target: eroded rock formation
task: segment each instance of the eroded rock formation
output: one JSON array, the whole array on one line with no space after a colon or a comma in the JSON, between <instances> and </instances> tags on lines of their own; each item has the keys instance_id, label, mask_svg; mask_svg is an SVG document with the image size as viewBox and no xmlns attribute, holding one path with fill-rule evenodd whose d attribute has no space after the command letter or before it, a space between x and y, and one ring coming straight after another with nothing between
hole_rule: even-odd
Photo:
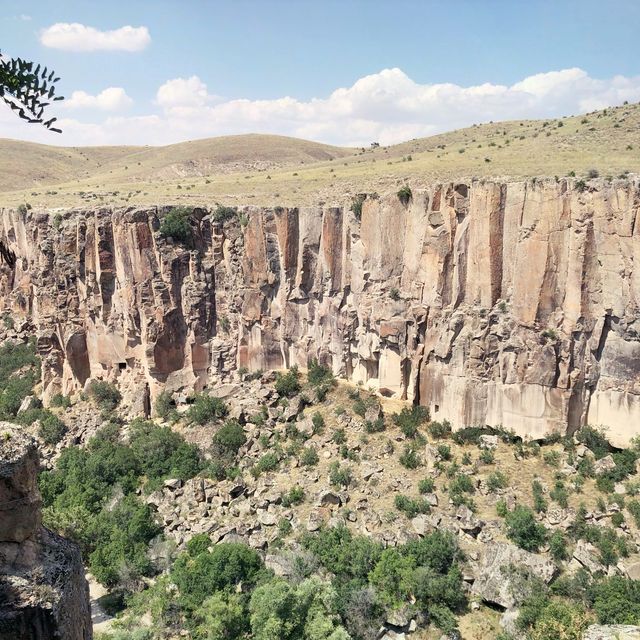
<instances>
[{"instance_id":1,"label":"eroded rock formation","mask_svg":"<svg viewBox=\"0 0 640 640\"><path fill-rule=\"evenodd\" d=\"M67 212L58 218L46 213L3 211L1 237L18 258L15 268L2 267L5 304L15 313L32 314L43 359L44 397L81 388L91 377L116 379L142 412L161 390L196 389L231 378L238 367L265 369L304 365L311 356L331 365L337 374L397 396L429 406L434 419L448 419L457 427L474 424L499 425L528 437L570 431L586 423L606 426L613 443L624 444L640 430L639 326L636 319L640 292L640 240L636 225L640 204L638 181L592 181L581 191L571 179L514 183L480 182L441 185L416 193L406 207L394 195L366 198L359 221L348 206L295 209L244 207L241 220L215 224L206 210L195 210L193 250L161 237L157 230L163 210L113 209Z\"/></svg>"},{"instance_id":2,"label":"eroded rock formation","mask_svg":"<svg viewBox=\"0 0 640 640\"><path fill-rule=\"evenodd\" d=\"M88 587L79 550L76 545L41 526L41 505L37 484L38 454L35 441L19 426L0 422L0 640L90 640L92 633Z\"/></svg>"}]
</instances>

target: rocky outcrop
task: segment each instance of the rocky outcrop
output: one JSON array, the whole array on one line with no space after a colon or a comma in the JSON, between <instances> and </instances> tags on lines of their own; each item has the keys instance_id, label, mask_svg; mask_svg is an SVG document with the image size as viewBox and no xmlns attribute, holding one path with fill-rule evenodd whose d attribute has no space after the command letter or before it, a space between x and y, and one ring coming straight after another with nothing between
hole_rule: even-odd
<instances>
[{"instance_id":1,"label":"rocky outcrop","mask_svg":"<svg viewBox=\"0 0 640 640\"><path fill-rule=\"evenodd\" d=\"M628 625L591 625L586 631L582 640L640 640L640 627Z\"/></svg>"},{"instance_id":2,"label":"rocky outcrop","mask_svg":"<svg viewBox=\"0 0 640 640\"><path fill-rule=\"evenodd\" d=\"M80 551L76 545L44 528L41 524L40 500L36 482L38 456L35 441L24 433L21 428L8 423L0 423L0 640L89 640L92 636L88 586L84 573Z\"/></svg>"},{"instance_id":3,"label":"rocky outcrop","mask_svg":"<svg viewBox=\"0 0 640 640\"><path fill-rule=\"evenodd\" d=\"M219 224L204 209L193 212L193 250L161 237L158 231L162 209L70 211L56 218L45 213L3 211L0 235L19 258L13 270L3 266L2 288L11 311L32 314L43 359L44 398L61 389L67 393L98 377L116 379L142 412L165 385L171 390L199 388L231 378L236 368L265 369L304 365L311 356L331 365L336 374L429 407L433 418L450 420L455 427L477 424L506 427L527 438L571 431L586 423L608 426L610 439L621 446L637 433L640 422L640 342L637 312L640 295L640 272L634 261L640 249L636 220L640 205L638 181L591 181L585 188L567 179L511 183L483 182L437 185L415 194L406 206L394 195L366 198L359 221L346 203L344 207L242 209L242 219Z\"/></svg>"}]
</instances>

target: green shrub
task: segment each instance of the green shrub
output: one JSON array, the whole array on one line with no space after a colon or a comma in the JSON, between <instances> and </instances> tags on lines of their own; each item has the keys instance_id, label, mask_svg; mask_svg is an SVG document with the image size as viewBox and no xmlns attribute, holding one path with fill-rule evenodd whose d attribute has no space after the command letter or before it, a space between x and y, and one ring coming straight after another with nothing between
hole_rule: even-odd
<instances>
[{"instance_id":1,"label":"green shrub","mask_svg":"<svg viewBox=\"0 0 640 640\"><path fill-rule=\"evenodd\" d=\"M429 433L432 437L437 439L444 438L450 436L452 431L452 427L450 421L445 420L441 422L434 421L430 423L427 428Z\"/></svg>"},{"instance_id":2,"label":"green shrub","mask_svg":"<svg viewBox=\"0 0 640 640\"><path fill-rule=\"evenodd\" d=\"M198 474L203 467L201 456L197 446L186 442L182 436L168 427L162 427L149 420L136 419L130 425L129 446L137 460L139 470L151 480L158 480L170 477L186 480Z\"/></svg>"},{"instance_id":3,"label":"green shrub","mask_svg":"<svg viewBox=\"0 0 640 640\"><path fill-rule=\"evenodd\" d=\"M407 185L402 186L397 193L397 196L401 203L406 206L412 198L412 189Z\"/></svg>"},{"instance_id":4,"label":"green shrub","mask_svg":"<svg viewBox=\"0 0 640 640\"><path fill-rule=\"evenodd\" d=\"M300 392L301 388L297 367L293 367L285 373L279 372L276 375L275 389L280 396L289 398L294 396Z\"/></svg>"},{"instance_id":5,"label":"green shrub","mask_svg":"<svg viewBox=\"0 0 640 640\"><path fill-rule=\"evenodd\" d=\"M256 464L254 468L257 475L266 472L274 471L278 468L280 457L277 452L268 452L261 457Z\"/></svg>"},{"instance_id":6,"label":"green shrub","mask_svg":"<svg viewBox=\"0 0 640 640\"><path fill-rule=\"evenodd\" d=\"M357 220L360 220L362 215L362 210L363 204L366 199L366 194L359 194L353 197L352 202L350 206L350 209L354 214Z\"/></svg>"},{"instance_id":7,"label":"green shrub","mask_svg":"<svg viewBox=\"0 0 640 640\"><path fill-rule=\"evenodd\" d=\"M384 419L381 415L380 417L373 421L365 420L365 431L368 433L378 433L383 432L386 428Z\"/></svg>"},{"instance_id":8,"label":"green shrub","mask_svg":"<svg viewBox=\"0 0 640 640\"><path fill-rule=\"evenodd\" d=\"M167 419L175 409L175 405L172 398L171 394L167 391L162 391L157 398L154 406L155 414L159 417L163 419Z\"/></svg>"},{"instance_id":9,"label":"green shrub","mask_svg":"<svg viewBox=\"0 0 640 640\"><path fill-rule=\"evenodd\" d=\"M66 425L54 414L47 410L41 410L41 415L39 419L40 423L38 434L46 444L54 445L61 441L67 430Z\"/></svg>"},{"instance_id":10,"label":"green shrub","mask_svg":"<svg viewBox=\"0 0 640 640\"><path fill-rule=\"evenodd\" d=\"M499 490L504 489L508 486L508 480L505 474L499 471L495 471L489 475L486 482L488 491L491 493L495 493Z\"/></svg>"},{"instance_id":11,"label":"green shrub","mask_svg":"<svg viewBox=\"0 0 640 640\"><path fill-rule=\"evenodd\" d=\"M495 461L495 456L493 451L489 449L483 449L479 456L480 461L486 464L493 464Z\"/></svg>"},{"instance_id":12,"label":"green shrub","mask_svg":"<svg viewBox=\"0 0 640 640\"><path fill-rule=\"evenodd\" d=\"M617 576L598 579L589 590L589 597L591 601L599 623L606 625L622 624L631 625L637 625L640 618L640 582Z\"/></svg>"},{"instance_id":13,"label":"green shrub","mask_svg":"<svg viewBox=\"0 0 640 640\"><path fill-rule=\"evenodd\" d=\"M278 521L278 531L281 536L286 536L292 531L293 527L290 521L287 518L283 517Z\"/></svg>"},{"instance_id":14,"label":"green shrub","mask_svg":"<svg viewBox=\"0 0 640 640\"><path fill-rule=\"evenodd\" d=\"M517 505L514 509L506 514L505 521L507 528L506 535L510 540L523 549L530 551L537 551L546 539L546 530L544 526L536 522L534 512L528 507L521 505Z\"/></svg>"},{"instance_id":15,"label":"green shrub","mask_svg":"<svg viewBox=\"0 0 640 640\"><path fill-rule=\"evenodd\" d=\"M314 447L307 447L302 450L300 457L300 464L303 466L315 466L319 461L319 455Z\"/></svg>"},{"instance_id":16,"label":"green shrub","mask_svg":"<svg viewBox=\"0 0 640 640\"><path fill-rule=\"evenodd\" d=\"M589 426L585 426L576 432L575 436L578 441L583 444L592 451L597 460L610 453L611 448L605 436L600 431Z\"/></svg>"},{"instance_id":17,"label":"green shrub","mask_svg":"<svg viewBox=\"0 0 640 640\"><path fill-rule=\"evenodd\" d=\"M415 469L421 466L422 462L420 457L416 451L415 448L410 445L406 445L402 454L399 459L400 463L407 469Z\"/></svg>"},{"instance_id":18,"label":"green shrub","mask_svg":"<svg viewBox=\"0 0 640 640\"><path fill-rule=\"evenodd\" d=\"M297 505L303 502L305 497L305 493L303 488L299 486L294 486L287 493L283 494L281 499L283 507L288 507L292 506Z\"/></svg>"},{"instance_id":19,"label":"green shrub","mask_svg":"<svg viewBox=\"0 0 640 640\"><path fill-rule=\"evenodd\" d=\"M55 407L65 408L69 408L71 405L70 399L66 396L61 393L56 393L58 394L53 395L50 402L50 406Z\"/></svg>"},{"instance_id":20,"label":"green shrub","mask_svg":"<svg viewBox=\"0 0 640 640\"><path fill-rule=\"evenodd\" d=\"M350 485L352 481L352 476L350 468L342 465L335 461L330 464L330 472L329 479L331 484L336 487L346 487Z\"/></svg>"},{"instance_id":21,"label":"green shrub","mask_svg":"<svg viewBox=\"0 0 640 640\"><path fill-rule=\"evenodd\" d=\"M228 414L228 408L222 399L203 393L196 394L193 402L186 413L187 419L192 423L203 425L209 422L222 419Z\"/></svg>"},{"instance_id":22,"label":"green shrub","mask_svg":"<svg viewBox=\"0 0 640 640\"><path fill-rule=\"evenodd\" d=\"M209 551L203 551L194 556L184 553L177 558L171 571L171 579L178 588L180 601L189 610L193 610L201 605L208 596L220 591L232 591L239 585L250 586L255 584L263 570L263 563L257 552L242 543L218 543Z\"/></svg>"},{"instance_id":23,"label":"green shrub","mask_svg":"<svg viewBox=\"0 0 640 640\"><path fill-rule=\"evenodd\" d=\"M450 446L445 444L438 444L436 449L437 449L438 454L442 460L447 461L451 460L452 456Z\"/></svg>"},{"instance_id":24,"label":"green shrub","mask_svg":"<svg viewBox=\"0 0 640 640\"><path fill-rule=\"evenodd\" d=\"M191 217L194 210L186 207L174 207L163 216L160 224L159 231L162 236L171 238L186 245L190 245L192 241Z\"/></svg>"},{"instance_id":25,"label":"green shrub","mask_svg":"<svg viewBox=\"0 0 640 640\"><path fill-rule=\"evenodd\" d=\"M119 391L114 385L102 380L96 380L91 382L88 391L90 396L97 404L102 411L111 411L115 409L121 401L122 397Z\"/></svg>"},{"instance_id":26,"label":"green shrub","mask_svg":"<svg viewBox=\"0 0 640 640\"><path fill-rule=\"evenodd\" d=\"M532 481L532 491L534 502L534 510L539 513L542 512L546 512L547 508L547 503L544 498L544 494L542 484L537 480Z\"/></svg>"},{"instance_id":27,"label":"green shrub","mask_svg":"<svg viewBox=\"0 0 640 640\"><path fill-rule=\"evenodd\" d=\"M567 541L564 535L561 531L557 530L549 538L549 547L550 553L553 559L559 562L568 558Z\"/></svg>"},{"instance_id":28,"label":"green shrub","mask_svg":"<svg viewBox=\"0 0 640 640\"><path fill-rule=\"evenodd\" d=\"M323 433L325 425L325 422L323 417L319 412L315 412L312 417L312 424L313 428L312 429L313 435L317 435Z\"/></svg>"},{"instance_id":29,"label":"green shrub","mask_svg":"<svg viewBox=\"0 0 640 640\"><path fill-rule=\"evenodd\" d=\"M403 408L401 412L393 415L393 421L401 430L404 435L409 438L414 438L418 431L419 426L429 420L429 412L426 407L415 405L411 409Z\"/></svg>"},{"instance_id":30,"label":"green shrub","mask_svg":"<svg viewBox=\"0 0 640 640\"><path fill-rule=\"evenodd\" d=\"M226 421L222 427L217 431L213 438L213 450L215 454L224 457L235 457L239 450L246 442L246 436L242 427L235 418Z\"/></svg>"},{"instance_id":31,"label":"green shrub","mask_svg":"<svg viewBox=\"0 0 640 640\"><path fill-rule=\"evenodd\" d=\"M419 493L424 494L429 493L433 493L435 490L435 481L431 478L424 478L419 481L418 487Z\"/></svg>"},{"instance_id":32,"label":"green shrub","mask_svg":"<svg viewBox=\"0 0 640 640\"><path fill-rule=\"evenodd\" d=\"M346 434L344 428L335 429L332 438L333 443L340 445L346 443Z\"/></svg>"},{"instance_id":33,"label":"green shrub","mask_svg":"<svg viewBox=\"0 0 640 640\"><path fill-rule=\"evenodd\" d=\"M411 498L401 494L395 496L394 504L396 508L403 513L409 518L414 518L416 515L430 513L430 505L425 499L419 498Z\"/></svg>"},{"instance_id":34,"label":"green shrub","mask_svg":"<svg viewBox=\"0 0 640 640\"><path fill-rule=\"evenodd\" d=\"M563 508L567 508L568 504L568 500L569 494L567 488L561 480L557 480L555 484L549 495L555 501Z\"/></svg>"},{"instance_id":35,"label":"green shrub","mask_svg":"<svg viewBox=\"0 0 640 640\"><path fill-rule=\"evenodd\" d=\"M634 519L636 526L640 528L640 501L634 499L627 502L626 507L627 509Z\"/></svg>"},{"instance_id":36,"label":"green shrub","mask_svg":"<svg viewBox=\"0 0 640 640\"><path fill-rule=\"evenodd\" d=\"M238 213L236 207L231 207L225 206L218 204L212 215L212 220L217 223L223 223L236 217Z\"/></svg>"},{"instance_id":37,"label":"green shrub","mask_svg":"<svg viewBox=\"0 0 640 640\"><path fill-rule=\"evenodd\" d=\"M312 358L307 362L308 374L308 381L312 386L327 385L334 386L336 382L331 367L319 364L318 359Z\"/></svg>"}]
</instances>

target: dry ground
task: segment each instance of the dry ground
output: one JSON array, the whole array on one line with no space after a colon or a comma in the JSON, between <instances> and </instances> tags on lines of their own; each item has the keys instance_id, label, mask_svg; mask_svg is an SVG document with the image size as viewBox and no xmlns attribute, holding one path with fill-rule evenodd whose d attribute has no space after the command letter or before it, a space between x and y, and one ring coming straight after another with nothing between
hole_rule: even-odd
<instances>
[{"instance_id":1,"label":"dry ground","mask_svg":"<svg viewBox=\"0 0 640 640\"><path fill-rule=\"evenodd\" d=\"M617 177L625 172L640 173L640 105L634 103L589 114L542 121L535 120L489 123L387 147L360 149L339 148L298 139L263 135L237 136L199 140L162 147L102 147L62 148L0 139L0 206L14 206L28 202L33 206L47 208L98 205L151 204L175 202L210 205L215 203L295 206L312 205L322 202L342 204L355 193L392 190L407 182L416 188L432 182L485 177L516 179L538 176L564 176L573 171L579 176L594 168L603 176Z\"/></svg>"}]
</instances>

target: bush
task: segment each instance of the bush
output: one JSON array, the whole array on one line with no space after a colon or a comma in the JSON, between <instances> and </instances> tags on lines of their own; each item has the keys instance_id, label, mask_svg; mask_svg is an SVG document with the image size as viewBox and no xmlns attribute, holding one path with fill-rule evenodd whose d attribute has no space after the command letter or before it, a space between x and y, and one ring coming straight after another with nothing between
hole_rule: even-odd
<instances>
[{"instance_id":1,"label":"bush","mask_svg":"<svg viewBox=\"0 0 640 640\"><path fill-rule=\"evenodd\" d=\"M193 402L186 413L189 422L203 425L212 421L224 418L228 413L228 408L222 399L203 393L198 393L195 397Z\"/></svg>"},{"instance_id":2,"label":"bush","mask_svg":"<svg viewBox=\"0 0 640 640\"><path fill-rule=\"evenodd\" d=\"M303 449L300 458L300 464L303 466L315 466L319 461L319 455L314 447L308 447Z\"/></svg>"},{"instance_id":3,"label":"bush","mask_svg":"<svg viewBox=\"0 0 640 640\"><path fill-rule=\"evenodd\" d=\"M626 507L628 511L634 519L636 526L640 528L640 501L634 499L627 502Z\"/></svg>"},{"instance_id":4,"label":"bush","mask_svg":"<svg viewBox=\"0 0 640 640\"><path fill-rule=\"evenodd\" d=\"M400 463L407 469L414 469L418 468L422 464L421 460L414 447L410 445L406 445L404 450L399 459Z\"/></svg>"},{"instance_id":5,"label":"bush","mask_svg":"<svg viewBox=\"0 0 640 640\"><path fill-rule=\"evenodd\" d=\"M537 480L532 481L532 491L534 502L534 510L539 513L542 512L546 512L547 508L547 503L544 498L544 494L542 484Z\"/></svg>"},{"instance_id":6,"label":"bush","mask_svg":"<svg viewBox=\"0 0 640 640\"><path fill-rule=\"evenodd\" d=\"M167 419L175 408L175 405L172 398L171 394L167 391L162 391L158 396L156 400L154 408L157 416L163 419Z\"/></svg>"},{"instance_id":7,"label":"bush","mask_svg":"<svg viewBox=\"0 0 640 640\"><path fill-rule=\"evenodd\" d=\"M224 457L235 457L240 449L246 442L246 436L242 427L236 419L226 421L222 427L217 431L213 438L213 449L215 454Z\"/></svg>"},{"instance_id":8,"label":"bush","mask_svg":"<svg viewBox=\"0 0 640 640\"><path fill-rule=\"evenodd\" d=\"M312 386L316 386L328 384L335 385L335 378L330 367L319 364L318 359L312 358L307 362L308 372L308 381Z\"/></svg>"},{"instance_id":9,"label":"bush","mask_svg":"<svg viewBox=\"0 0 640 640\"><path fill-rule=\"evenodd\" d=\"M620 624L637 625L640 618L640 582L617 576L602 578L594 583L588 591L590 600L593 604L593 608L600 624L609 625Z\"/></svg>"},{"instance_id":10,"label":"bush","mask_svg":"<svg viewBox=\"0 0 640 640\"><path fill-rule=\"evenodd\" d=\"M212 215L212 220L217 223L223 223L237 216L237 208L225 206L218 204Z\"/></svg>"},{"instance_id":11,"label":"bush","mask_svg":"<svg viewBox=\"0 0 640 640\"><path fill-rule=\"evenodd\" d=\"M279 464L280 458L277 452L268 452L262 456L256 464L254 468L258 475L262 473L276 470Z\"/></svg>"},{"instance_id":12,"label":"bush","mask_svg":"<svg viewBox=\"0 0 640 640\"><path fill-rule=\"evenodd\" d=\"M71 405L70 399L66 396L61 393L56 393L58 394L53 395L50 402L50 406L55 407L65 408L69 408Z\"/></svg>"},{"instance_id":13,"label":"bush","mask_svg":"<svg viewBox=\"0 0 640 640\"><path fill-rule=\"evenodd\" d=\"M342 467L339 463L334 461L330 466L330 472L329 479L331 484L336 487L346 487L350 485L352 481L352 477L351 470L347 466Z\"/></svg>"},{"instance_id":14,"label":"bush","mask_svg":"<svg viewBox=\"0 0 640 640\"><path fill-rule=\"evenodd\" d=\"M332 438L333 443L340 445L346 443L346 434L344 428L335 429Z\"/></svg>"},{"instance_id":15,"label":"bush","mask_svg":"<svg viewBox=\"0 0 640 640\"><path fill-rule=\"evenodd\" d=\"M299 376L297 367L293 367L285 373L279 372L276 375L275 389L280 396L289 398L294 396L300 392L301 386L298 378Z\"/></svg>"},{"instance_id":16,"label":"bush","mask_svg":"<svg viewBox=\"0 0 640 640\"><path fill-rule=\"evenodd\" d=\"M402 186L397 193L397 196L401 203L405 206L409 203L412 198L412 189L407 185Z\"/></svg>"},{"instance_id":17,"label":"bush","mask_svg":"<svg viewBox=\"0 0 640 640\"><path fill-rule=\"evenodd\" d=\"M528 551L537 551L546 539L546 530L544 526L536 522L534 512L529 508L518 504L514 509L506 514L505 521L507 528L507 537L518 546Z\"/></svg>"},{"instance_id":18,"label":"bush","mask_svg":"<svg viewBox=\"0 0 640 640\"><path fill-rule=\"evenodd\" d=\"M426 407L418 406L414 406L410 409L405 408L399 413L393 415L393 421L401 430L404 435L409 438L415 437L418 431L419 426L429 420L429 412Z\"/></svg>"},{"instance_id":19,"label":"bush","mask_svg":"<svg viewBox=\"0 0 640 640\"><path fill-rule=\"evenodd\" d=\"M383 432L386 428L385 421L384 423L384 418L381 416L372 422L373 421L365 421L365 431L368 433L376 433Z\"/></svg>"},{"instance_id":20,"label":"bush","mask_svg":"<svg viewBox=\"0 0 640 640\"><path fill-rule=\"evenodd\" d=\"M115 386L105 381L97 380L90 383L88 391L89 394L103 411L111 411L115 409L120 402L122 398L121 394Z\"/></svg>"},{"instance_id":21,"label":"bush","mask_svg":"<svg viewBox=\"0 0 640 640\"><path fill-rule=\"evenodd\" d=\"M442 460L447 461L451 460L452 456L450 446L445 444L440 444L436 447L438 454Z\"/></svg>"},{"instance_id":22,"label":"bush","mask_svg":"<svg viewBox=\"0 0 640 640\"><path fill-rule=\"evenodd\" d=\"M159 231L163 237L169 237L179 242L190 245L192 241L192 234L191 221L192 209L184 207L175 207L165 214L160 224Z\"/></svg>"},{"instance_id":23,"label":"bush","mask_svg":"<svg viewBox=\"0 0 640 640\"><path fill-rule=\"evenodd\" d=\"M550 553L553 559L559 562L568 558L567 541L564 535L561 531L557 530L549 537L549 547Z\"/></svg>"},{"instance_id":24,"label":"bush","mask_svg":"<svg viewBox=\"0 0 640 640\"><path fill-rule=\"evenodd\" d=\"M419 498L410 498L401 494L395 496L394 504L396 508L403 513L409 518L414 518L416 515L430 513L430 505L425 499Z\"/></svg>"},{"instance_id":25,"label":"bush","mask_svg":"<svg viewBox=\"0 0 640 640\"><path fill-rule=\"evenodd\" d=\"M350 209L354 214L357 220L361 220L362 210L363 204L366 199L366 194L359 194L354 196L351 204Z\"/></svg>"},{"instance_id":26,"label":"bush","mask_svg":"<svg viewBox=\"0 0 640 640\"><path fill-rule=\"evenodd\" d=\"M282 504L284 507L288 507L299 504L303 502L305 497L305 493L303 488L299 486L295 486L290 489L288 493L282 495Z\"/></svg>"},{"instance_id":27,"label":"bush","mask_svg":"<svg viewBox=\"0 0 640 640\"><path fill-rule=\"evenodd\" d=\"M495 493L501 489L505 489L508 485L508 480L506 476L502 472L498 471L489 475L486 482L488 491L491 493Z\"/></svg>"},{"instance_id":28,"label":"bush","mask_svg":"<svg viewBox=\"0 0 640 640\"><path fill-rule=\"evenodd\" d=\"M431 478L425 478L420 480L418 486L419 493L424 494L429 493L433 493L435 490L435 481Z\"/></svg>"},{"instance_id":29,"label":"bush","mask_svg":"<svg viewBox=\"0 0 640 640\"><path fill-rule=\"evenodd\" d=\"M434 421L430 423L427 428L431 436L438 439L443 438L450 436L452 431L452 427L450 421L445 420L441 422Z\"/></svg>"},{"instance_id":30,"label":"bush","mask_svg":"<svg viewBox=\"0 0 640 640\"><path fill-rule=\"evenodd\" d=\"M66 425L54 414L47 410L41 410L41 415L39 418L40 424L38 432L39 437L47 444L54 445L61 441L67 430Z\"/></svg>"},{"instance_id":31,"label":"bush","mask_svg":"<svg viewBox=\"0 0 640 640\"><path fill-rule=\"evenodd\" d=\"M313 430L312 428L313 435L321 434L324 431L325 423L323 416L319 412L315 412L312 417L312 422Z\"/></svg>"},{"instance_id":32,"label":"bush","mask_svg":"<svg viewBox=\"0 0 640 640\"><path fill-rule=\"evenodd\" d=\"M193 556L185 552L176 559L171 572L171 579L178 588L180 602L188 609L193 610L201 605L208 596L220 591L232 591L239 585L250 586L255 584L263 569L263 563L257 552L242 543L218 543L209 551L202 551Z\"/></svg>"},{"instance_id":33,"label":"bush","mask_svg":"<svg viewBox=\"0 0 640 640\"><path fill-rule=\"evenodd\" d=\"M130 428L129 445L136 458L141 472L150 480L158 480L172 477L184 480L191 478L198 474L203 467L202 461L199 450L196 445L187 443L182 436L168 427L161 427L150 421L138 419L132 422Z\"/></svg>"}]
</instances>

